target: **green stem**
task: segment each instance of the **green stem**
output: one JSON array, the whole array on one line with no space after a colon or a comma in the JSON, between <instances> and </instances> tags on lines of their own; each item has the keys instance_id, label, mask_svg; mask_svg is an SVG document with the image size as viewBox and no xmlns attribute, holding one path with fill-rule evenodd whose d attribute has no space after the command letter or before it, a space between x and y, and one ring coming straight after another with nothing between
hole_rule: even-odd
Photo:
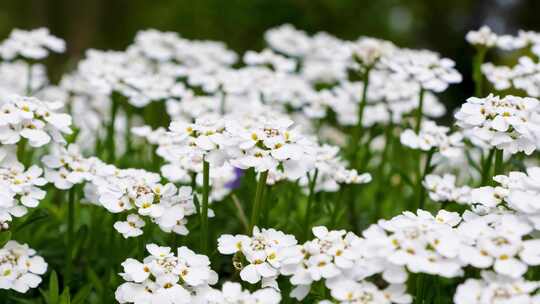
<instances>
[{"instance_id":1,"label":"green stem","mask_svg":"<svg viewBox=\"0 0 540 304\"><path fill-rule=\"evenodd\" d=\"M30 96L32 92L32 67L33 69L32 63L28 63L28 73L27 78L26 95L29 96Z\"/></svg>"},{"instance_id":2,"label":"green stem","mask_svg":"<svg viewBox=\"0 0 540 304\"><path fill-rule=\"evenodd\" d=\"M494 176L499 175L503 173L503 150L496 150L495 153L495 161L494 172Z\"/></svg>"},{"instance_id":3,"label":"green stem","mask_svg":"<svg viewBox=\"0 0 540 304\"><path fill-rule=\"evenodd\" d=\"M481 185L486 185L489 181L491 170L491 168L496 148L494 148L489 151L489 153L487 157L484 161L482 168L482 181Z\"/></svg>"},{"instance_id":4,"label":"green stem","mask_svg":"<svg viewBox=\"0 0 540 304\"><path fill-rule=\"evenodd\" d=\"M424 286L425 282L424 281L424 277L425 275L421 273L420 272L417 276L416 283L416 292L414 304L422 304L424 299L423 300L424 292Z\"/></svg>"},{"instance_id":5,"label":"green stem","mask_svg":"<svg viewBox=\"0 0 540 304\"><path fill-rule=\"evenodd\" d=\"M351 166L356 167L357 154L359 146L359 142L362 138L363 124L363 120L364 112L367 102L367 95L369 83L370 69L366 69L362 76L363 76L363 86L362 95L358 110L358 120L357 125L352 137L351 148Z\"/></svg>"},{"instance_id":6,"label":"green stem","mask_svg":"<svg viewBox=\"0 0 540 304\"><path fill-rule=\"evenodd\" d=\"M479 47L473 61L473 80L475 84L475 96L477 97L481 97L483 93L483 78L481 70L481 67L484 61L487 49L483 47Z\"/></svg>"},{"instance_id":7,"label":"green stem","mask_svg":"<svg viewBox=\"0 0 540 304\"><path fill-rule=\"evenodd\" d=\"M26 158L26 149L28 141L26 138L21 138L17 145L17 158L19 162L20 162L26 167L28 166Z\"/></svg>"},{"instance_id":8,"label":"green stem","mask_svg":"<svg viewBox=\"0 0 540 304\"><path fill-rule=\"evenodd\" d=\"M422 183L428 173L430 169L431 162L434 152L433 150L432 150L428 152L423 171L419 174L417 184L418 201L419 201L418 209L423 209L425 204L426 195L425 194L425 189Z\"/></svg>"},{"instance_id":9,"label":"green stem","mask_svg":"<svg viewBox=\"0 0 540 304\"><path fill-rule=\"evenodd\" d=\"M417 134L420 132L422 120L423 112L423 104L425 92L424 88L421 87L419 93L419 103L418 108L416 114L416 118L415 133Z\"/></svg>"},{"instance_id":10,"label":"green stem","mask_svg":"<svg viewBox=\"0 0 540 304\"><path fill-rule=\"evenodd\" d=\"M74 184L68 192L68 208L67 231L67 235L66 258L66 266L65 285L67 286L71 282L72 276L73 263L72 259L73 255L74 235L74 227L75 209L75 205L76 187Z\"/></svg>"},{"instance_id":11,"label":"green stem","mask_svg":"<svg viewBox=\"0 0 540 304\"><path fill-rule=\"evenodd\" d=\"M318 175L318 169L314 169L316 170L311 178L308 172L309 187L309 191L306 209L305 215L304 228L304 238L306 241L308 237L311 229L311 218L310 220L311 214L315 187Z\"/></svg>"},{"instance_id":12,"label":"green stem","mask_svg":"<svg viewBox=\"0 0 540 304\"><path fill-rule=\"evenodd\" d=\"M203 183L201 217L201 232L202 236L201 241L201 252L207 255L208 247L209 236L208 227L208 215L209 193L210 189L209 180L209 163L205 160L203 160Z\"/></svg>"},{"instance_id":13,"label":"green stem","mask_svg":"<svg viewBox=\"0 0 540 304\"><path fill-rule=\"evenodd\" d=\"M115 145L115 125L119 102L118 101L119 96L117 93L113 93L111 97L111 106L110 115L111 115L107 130L107 136L106 141L108 156L108 160L112 165L115 161L115 154L116 150Z\"/></svg>"},{"instance_id":14,"label":"green stem","mask_svg":"<svg viewBox=\"0 0 540 304\"><path fill-rule=\"evenodd\" d=\"M257 184L256 192L252 210L250 226L250 231L247 233L252 233L253 228L257 225L260 215L260 210L262 202L263 196L263 192L266 185L266 181L268 176L268 171L265 171L260 173L259 180Z\"/></svg>"}]
</instances>

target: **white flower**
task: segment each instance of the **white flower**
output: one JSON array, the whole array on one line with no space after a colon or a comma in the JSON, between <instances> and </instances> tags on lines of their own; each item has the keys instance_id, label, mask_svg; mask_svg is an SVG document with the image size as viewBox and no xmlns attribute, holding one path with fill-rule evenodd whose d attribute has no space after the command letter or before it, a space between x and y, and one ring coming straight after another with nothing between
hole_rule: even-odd
<instances>
[{"instance_id":1,"label":"white flower","mask_svg":"<svg viewBox=\"0 0 540 304\"><path fill-rule=\"evenodd\" d=\"M11 289L21 293L25 293L29 290L37 287L42 281L41 276L47 271L47 264L41 256L36 255L35 251L26 245L22 245L14 241L8 241L0 251L0 289Z\"/></svg>"},{"instance_id":2,"label":"white flower","mask_svg":"<svg viewBox=\"0 0 540 304\"><path fill-rule=\"evenodd\" d=\"M42 101L32 97L10 96L0 105L0 143L5 145L18 143L21 139L27 139L31 147L40 147L48 143L52 140L58 143L65 143L62 133L71 135L72 131L70 128L72 120L68 114L60 113L56 112L63 104Z\"/></svg>"},{"instance_id":3,"label":"white flower","mask_svg":"<svg viewBox=\"0 0 540 304\"><path fill-rule=\"evenodd\" d=\"M460 219L457 213L448 213L442 209L435 218L428 211L418 210L416 214L408 211L387 221L381 219L377 226L373 226L364 233L365 244L370 250L370 256L383 258L393 264L400 266L406 266L409 271L416 273L421 272L431 274L435 274L445 277L455 277L463 274L462 267L464 263L459 259L458 255L462 241L462 237L457 232L454 227L459 223Z\"/></svg>"},{"instance_id":4,"label":"white flower","mask_svg":"<svg viewBox=\"0 0 540 304\"><path fill-rule=\"evenodd\" d=\"M48 56L50 51L58 53L61 53L65 51L65 41L50 34L48 28L40 28L34 30L28 31L16 29L12 31L9 37L0 44L0 57L6 60L12 60L18 57L22 57L28 59L38 60L43 59Z\"/></svg>"},{"instance_id":5,"label":"white flower","mask_svg":"<svg viewBox=\"0 0 540 304\"><path fill-rule=\"evenodd\" d=\"M535 151L538 133L540 126L538 118L538 110L540 103L536 98L523 98L509 95L502 98L494 95L490 95L485 98L470 97L455 115L458 126L464 129L464 135L472 140L474 144L492 146L512 154L520 152L524 152L528 155Z\"/></svg>"},{"instance_id":6,"label":"white flower","mask_svg":"<svg viewBox=\"0 0 540 304\"><path fill-rule=\"evenodd\" d=\"M234 236L225 234L218 239L218 251L223 254L241 254L246 260L248 264L242 267L240 272L240 276L243 280L253 284L263 280L263 285L274 287L274 282L283 267L297 263L302 259L302 254L294 236L272 229L263 229L261 230L257 227L253 227L253 236L239 235Z\"/></svg>"},{"instance_id":7,"label":"white flower","mask_svg":"<svg viewBox=\"0 0 540 304\"><path fill-rule=\"evenodd\" d=\"M532 228L528 223L524 222L517 216L510 214L489 214L489 215L467 218L458 228L463 237L467 239L467 244L462 245L460 251L460 258L465 262L478 268L485 269L493 267L494 271L500 274L515 278L522 276L527 271L528 265L535 266L540 264L540 244L535 240L523 240L523 238L531 232Z\"/></svg>"},{"instance_id":8,"label":"white flower","mask_svg":"<svg viewBox=\"0 0 540 304\"><path fill-rule=\"evenodd\" d=\"M494 47L497 43L499 37L487 26L483 25L479 30L475 31L469 31L466 36L467 42L474 46L490 48Z\"/></svg>"},{"instance_id":9,"label":"white flower","mask_svg":"<svg viewBox=\"0 0 540 304\"><path fill-rule=\"evenodd\" d=\"M482 272L482 279L468 279L458 287L453 299L455 304L473 304L496 303L525 303L529 304L537 303L540 299L534 292L540 287L538 282L527 281L522 278L518 278L514 279L503 276L497 275L491 272Z\"/></svg>"},{"instance_id":10,"label":"white flower","mask_svg":"<svg viewBox=\"0 0 540 304\"><path fill-rule=\"evenodd\" d=\"M217 274L209 268L210 263L208 257L201 255L195 253L186 247L179 247L177 254L171 252L171 248L163 247L154 244L150 244L146 247L151 255L144 259L142 263L133 259L128 259L122 264L124 272L120 274L126 282L119 286L115 293L116 300L121 303L166 303L164 304L190 303L192 299L191 290L204 289L217 282Z\"/></svg>"},{"instance_id":11,"label":"white flower","mask_svg":"<svg viewBox=\"0 0 540 304\"><path fill-rule=\"evenodd\" d=\"M455 64L451 59L445 58L441 58L439 54L426 50L399 49L390 56L382 58L381 63L388 69L393 72L393 77L405 80L410 80L420 85L424 89L435 92L441 92L445 90L449 84L461 82L462 78L460 73L454 68Z\"/></svg>"},{"instance_id":12,"label":"white flower","mask_svg":"<svg viewBox=\"0 0 540 304\"><path fill-rule=\"evenodd\" d=\"M139 236L143 234L143 232L141 228L145 226L145 222L142 218L135 214L129 214L126 221L119 221L115 222L114 227L118 232L122 234L124 238L135 237Z\"/></svg>"},{"instance_id":13,"label":"white flower","mask_svg":"<svg viewBox=\"0 0 540 304\"><path fill-rule=\"evenodd\" d=\"M36 166L32 166L25 171L24 167L21 163L15 162L0 167L0 222L12 221L12 217L23 217L27 212L27 208L36 208L40 200L45 198L46 193L38 187L46 185L46 180L41 177L43 170Z\"/></svg>"},{"instance_id":14,"label":"white flower","mask_svg":"<svg viewBox=\"0 0 540 304\"><path fill-rule=\"evenodd\" d=\"M60 146L55 146L52 154L46 155L42 158L42 161L46 167L45 172L45 177L49 182L54 183L55 187L62 190L69 189L75 184L79 184L91 179L93 175L92 173L94 165L95 159L83 157L77 145L71 143L67 148Z\"/></svg>"},{"instance_id":15,"label":"white flower","mask_svg":"<svg viewBox=\"0 0 540 304\"><path fill-rule=\"evenodd\" d=\"M397 49L395 45L388 41L383 40L374 38L367 37L363 37L349 45L350 49L353 59L357 61L366 68L370 68L374 66L382 57L387 56L391 56L396 49Z\"/></svg>"},{"instance_id":16,"label":"white flower","mask_svg":"<svg viewBox=\"0 0 540 304\"><path fill-rule=\"evenodd\" d=\"M435 123L431 121L426 121L422 123L422 125L418 135L413 130L409 129L405 130L400 136L400 140L402 144L411 148L426 151L434 150L438 152L443 156L449 158L453 158L460 157L462 154L463 141L462 143L462 135L458 132L449 135L449 127L439 126Z\"/></svg>"},{"instance_id":17,"label":"white flower","mask_svg":"<svg viewBox=\"0 0 540 304\"><path fill-rule=\"evenodd\" d=\"M279 292L271 288L265 288L257 290L251 294L248 290L242 290L242 286L238 283L229 282L225 282L222 287L222 290L212 289L203 292L204 303L208 304L278 304L281 300L281 296Z\"/></svg>"},{"instance_id":18,"label":"white flower","mask_svg":"<svg viewBox=\"0 0 540 304\"><path fill-rule=\"evenodd\" d=\"M456 202L460 204L466 204L470 202L470 196L471 188L467 186L458 187L456 184L456 176L449 174L445 174L442 176L432 174L428 174L425 178L423 182L424 187L428 190L429 196L433 201L440 202Z\"/></svg>"}]
</instances>

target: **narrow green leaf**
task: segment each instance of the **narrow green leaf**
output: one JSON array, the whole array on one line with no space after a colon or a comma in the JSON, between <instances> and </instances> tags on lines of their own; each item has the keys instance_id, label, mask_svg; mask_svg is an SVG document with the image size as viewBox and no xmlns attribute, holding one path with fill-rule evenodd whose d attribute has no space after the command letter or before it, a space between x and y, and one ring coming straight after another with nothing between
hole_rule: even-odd
<instances>
[{"instance_id":1,"label":"narrow green leaf","mask_svg":"<svg viewBox=\"0 0 540 304\"><path fill-rule=\"evenodd\" d=\"M59 294L58 279L56 271L52 270L49 280L49 295L48 299L49 299L48 303L51 304L57 304L59 299Z\"/></svg>"},{"instance_id":2,"label":"narrow green leaf","mask_svg":"<svg viewBox=\"0 0 540 304\"><path fill-rule=\"evenodd\" d=\"M10 239L11 241L11 232L9 231L3 231L5 232L0 232L0 247L3 247Z\"/></svg>"},{"instance_id":3,"label":"narrow green leaf","mask_svg":"<svg viewBox=\"0 0 540 304\"><path fill-rule=\"evenodd\" d=\"M77 292L77 293L74 297L72 304L80 304L85 303L89 295L92 290L92 286L91 284L87 284Z\"/></svg>"}]
</instances>

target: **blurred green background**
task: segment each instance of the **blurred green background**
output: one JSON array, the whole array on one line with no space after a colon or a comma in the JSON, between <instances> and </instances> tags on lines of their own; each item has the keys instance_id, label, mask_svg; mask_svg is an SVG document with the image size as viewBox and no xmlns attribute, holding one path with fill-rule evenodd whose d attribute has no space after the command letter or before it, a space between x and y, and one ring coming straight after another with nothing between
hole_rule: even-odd
<instances>
[{"instance_id":1,"label":"blurred green background","mask_svg":"<svg viewBox=\"0 0 540 304\"><path fill-rule=\"evenodd\" d=\"M263 34L266 29L285 23L290 23L309 32L326 31L340 38L351 39L364 35L388 39L403 47L420 48L429 48L455 60L465 79L462 84L452 87L443 99L451 109L473 93L470 77L470 63L472 51L464 40L465 33L486 23L499 33L514 33L519 29L537 30L540 26L540 0L411 0L407 1L391 0L366 1L362 0L0 0L0 38L6 37L14 27L29 29L42 26L49 27L54 34L64 38L68 44L68 53L52 59L50 69L57 75L82 55L87 48L122 49L130 43L138 30L152 28L175 31L187 38L210 39L225 41L231 48L240 52L250 49L261 49L263 45Z\"/></svg>"}]
</instances>

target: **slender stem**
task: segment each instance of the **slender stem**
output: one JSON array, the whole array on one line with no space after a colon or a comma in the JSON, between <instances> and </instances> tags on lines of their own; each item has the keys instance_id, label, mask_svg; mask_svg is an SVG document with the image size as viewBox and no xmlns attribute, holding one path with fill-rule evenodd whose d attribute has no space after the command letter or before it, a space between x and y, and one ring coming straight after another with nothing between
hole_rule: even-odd
<instances>
[{"instance_id":1,"label":"slender stem","mask_svg":"<svg viewBox=\"0 0 540 304\"><path fill-rule=\"evenodd\" d=\"M485 47L479 47L473 61L473 80L475 84L475 96L477 97L481 97L483 93L483 79L481 69L481 67L483 63L485 58L486 52L487 51Z\"/></svg>"},{"instance_id":2,"label":"slender stem","mask_svg":"<svg viewBox=\"0 0 540 304\"><path fill-rule=\"evenodd\" d=\"M419 103L418 108L416 114L416 118L415 133L417 134L420 132L423 114L423 104L425 92L424 88L421 87L419 93Z\"/></svg>"},{"instance_id":3,"label":"slender stem","mask_svg":"<svg viewBox=\"0 0 540 304\"><path fill-rule=\"evenodd\" d=\"M108 159L110 163L115 163L115 154L116 150L115 145L115 126L116 118L118 110L118 103L117 99L119 95L117 93L113 93L111 100L111 106L110 115L111 115L109 123L107 130L107 135L106 142L108 154Z\"/></svg>"},{"instance_id":4,"label":"slender stem","mask_svg":"<svg viewBox=\"0 0 540 304\"><path fill-rule=\"evenodd\" d=\"M125 152L124 152L126 156L129 156L132 150L131 130L132 124L132 111L131 106L129 103L125 103L124 109L126 113L125 128Z\"/></svg>"},{"instance_id":5,"label":"slender stem","mask_svg":"<svg viewBox=\"0 0 540 304\"><path fill-rule=\"evenodd\" d=\"M74 185L68 192L68 208L67 231L67 235L66 258L66 274L65 276L66 286L68 285L72 278L73 261L72 260L73 256L74 234L74 229L75 207L76 186Z\"/></svg>"},{"instance_id":6,"label":"slender stem","mask_svg":"<svg viewBox=\"0 0 540 304\"><path fill-rule=\"evenodd\" d=\"M428 152L423 171L419 174L419 177L417 183L417 189L419 205L418 204L418 209L423 209L425 204L425 189L422 183L428 173L430 169L431 162L434 151L432 150Z\"/></svg>"},{"instance_id":7,"label":"slender stem","mask_svg":"<svg viewBox=\"0 0 540 304\"><path fill-rule=\"evenodd\" d=\"M419 273L417 276L416 283L416 292L414 304L420 304L424 302L423 295L424 297L424 289L425 285L424 278L425 275L423 273Z\"/></svg>"},{"instance_id":8,"label":"slender stem","mask_svg":"<svg viewBox=\"0 0 540 304\"><path fill-rule=\"evenodd\" d=\"M29 164L27 164L26 155L26 150L27 144L28 142L26 138L21 138L17 145L17 157L18 161L22 163L25 167Z\"/></svg>"},{"instance_id":9,"label":"slender stem","mask_svg":"<svg viewBox=\"0 0 540 304\"><path fill-rule=\"evenodd\" d=\"M249 226L250 230L248 233L252 233L253 227L257 225L260 215L260 211L261 205L263 198L263 192L266 185L266 181L268 176L268 171L265 171L260 173L259 178L257 185L254 203L253 204L251 217L250 228Z\"/></svg>"},{"instance_id":10,"label":"slender stem","mask_svg":"<svg viewBox=\"0 0 540 304\"><path fill-rule=\"evenodd\" d=\"M209 180L209 163L205 160L203 160L203 190L201 214L201 232L202 236L201 241L201 252L206 254L208 249L209 232L208 231L208 215L209 193L210 189Z\"/></svg>"},{"instance_id":11,"label":"slender stem","mask_svg":"<svg viewBox=\"0 0 540 304\"><path fill-rule=\"evenodd\" d=\"M26 95L29 96L31 95L32 91L32 71L33 67L32 63L28 63L28 70L26 91Z\"/></svg>"},{"instance_id":12,"label":"slender stem","mask_svg":"<svg viewBox=\"0 0 540 304\"><path fill-rule=\"evenodd\" d=\"M393 124L391 119L390 122L385 131L385 145L381 157L381 161L378 167L378 171L377 178L380 180L376 194L375 208L373 216L375 221L380 218L383 200L383 199L387 185L385 182L386 180L385 172L385 168L387 161L389 152L392 142L392 138Z\"/></svg>"},{"instance_id":13,"label":"slender stem","mask_svg":"<svg viewBox=\"0 0 540 304\"><path fill-rule=\"evenodd\" d=\"M482 167L482 185L486 185L489 181L491 171L491 167L493 162L493 158L495 153L496 148L494 148L490 150L488 155L486 159L485 158L484 163Z\"/></svg>"},{"instance_id":14,"label":"slender stem","mask_svg":"<svg viewBox=\"0 0 540 304\"><path fill-rule=\"evenodd\" d=\"M354 168L356 166L357 154L359 143L362 137L363 125L363 118L364 112L367 102L367 95L369 83L370 69L366 69L362 76L363 76L363 86L362 95L359 106L358 111L358 118L357 125L352 137L351 148L351 164Z\"/></svg>"},{"instance_id":15,"label":"slender stem","mask_svg":"<svg viewBox=\"0 0 540 304\"><path fill-rule=\"evenodd\" d=\"M311 214L315 187L318 175L318 169L314 169L316 170L311 178L308 172L309 187L309 191L307 203L306 208L304 226L304 239L307 239L311 230Z\"/></svg>"},{"instance_id":16,"label":"slender stem","mask_svg":"<svg viewBox=\"0 0 540 304\"><path fill-rule=\"evenodd\" d=\"M499 175L503 173L503 150L496 150L495 155L494 174L494 176Z\"/></svg>"}]
</instances>

